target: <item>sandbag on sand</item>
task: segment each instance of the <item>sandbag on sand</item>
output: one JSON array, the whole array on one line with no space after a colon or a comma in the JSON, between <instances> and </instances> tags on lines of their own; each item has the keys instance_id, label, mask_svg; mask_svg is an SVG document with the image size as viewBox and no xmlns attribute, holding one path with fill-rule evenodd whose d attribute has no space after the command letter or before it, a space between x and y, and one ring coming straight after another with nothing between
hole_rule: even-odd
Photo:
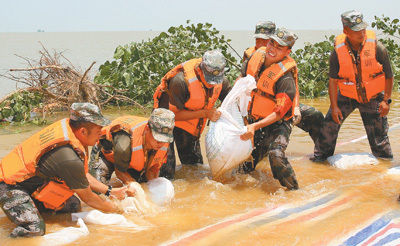
<instances>
[{"instance_id":1,"label":"sandbag on sand","mask_svg":"<svg viewBox=\"0 0 400 246\"><path fill-rule=\"evenodd\" d=\"M247 106L251 99L250 94L252 90L256 87L256 83L253 77L249 75L244 78L239 79L224 100L221 106L218 110L221 112L221 116L219 120L211 123L207 134L205 143L207 156L211 170L214 179L218 179L226 173L236 167L250 156L253 148L251 140L243 141L240 139L240 135L244 134L247 130L242 117L247 115Z\"/></svg>"},{"instance_id":2,"label":"sandbag on sand","mask_svg":"<svg viewBox=\"0 0 400 246\"><path fill-rule=\"evenodd\" d=\"M78 227L68 227L56 232L47 234L43 236L43 240L44 240L41 244L41 245L45 246L63 245L71 243L83 236L89 235L89 231L85 224L83 220L79 218L76 223L80 226Z\"/></svg>"},{"instance_id":3,"label":"sandbag on sand","mask_svg":"<svg viewBox=\"0 0 400 246\"><path fill-rule=\"evenodd\" d=\"M371 154L367 153L345 153L341 154L338 154L331 156L327 158L328 161L331 165L341 169L346 169L364 165L374 165L378 164L378 160Z\"/></svg>"}]
</instances>

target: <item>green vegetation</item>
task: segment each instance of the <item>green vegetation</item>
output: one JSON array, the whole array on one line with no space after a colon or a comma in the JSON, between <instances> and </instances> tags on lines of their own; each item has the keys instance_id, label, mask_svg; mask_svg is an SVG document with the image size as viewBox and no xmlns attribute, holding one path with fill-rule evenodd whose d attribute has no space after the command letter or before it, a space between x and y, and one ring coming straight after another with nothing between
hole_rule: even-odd
<instances>
[{"instance_id":1,"label":"green vegetation","mask_svg":"<svg viewBox=\"0 0 400 246\"><path fill-rule=\"evenodd\" d=\"M231 82L238 76L238 68L237 61L229 52L229 39L225 39L224 35L219 35L219 31L214 28L208 23L191 24L188 20L186 26L170 27L167 32L163 32L151 40L145 41L138 43L134 42L128 45L120 46L117 47L114 54L114 61L107 61L99 67L99 72L94 79L95 83L106 85L106 89L108 93L112 94L117 90L125 96L130 98L143 105L148 106L152 105L152 96L162 77L171 69L177 65L187 60L197 57L201 57L205 51L212 49L219 49L227 59L230 70L227 75ZM110 101L111 104L116 104L116 101Z\"/></svg>"}]
</instances>

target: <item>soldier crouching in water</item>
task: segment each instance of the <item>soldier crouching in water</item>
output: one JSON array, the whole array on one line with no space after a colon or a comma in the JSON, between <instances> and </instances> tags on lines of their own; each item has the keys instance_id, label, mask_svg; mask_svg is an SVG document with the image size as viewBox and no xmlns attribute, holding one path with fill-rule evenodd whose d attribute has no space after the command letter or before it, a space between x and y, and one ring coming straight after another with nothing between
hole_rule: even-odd
<instances>
[{"instance_id":1,"label":"soldier crouching in water","mask_svg":"<svg viewBox=\"0 0 400 246\"><path fill-rule=\"evenodd\" d=\"M90 172L95 178L105 184L109 183L111 176L114 171L116 175L124 184L128 184L133 181L140 182L145 182L158 177L161 166L167 161L167 152L169 144L173 141L174 113L169 110L160 108L153 110L149 119L135 116L123 116L112 121L110 125L103 128L101 137L98 144L93 148L91 153Z\"/></svg>"},{"instance_id":2,"label":"soldier crouching in water","mask_svg":"<svg viewBox=\"0 0 400 246\"><path fill-rule=\"evenodd\" d=\"M240 137L243 141L254 137L254 144L255 148L252 153L253 159L253 169L267 154L274 178L279 180L280 184L291 190L298 189L298 183L294 171L285 155L285 151L287 147L292 128L291 122L296 104L295 98L298 93L297 74L297 67L295 62L289 55L296 40L297 36L285 29L277 29L266 46L258 49L250 58L247 63L247 68L246 72L243 76L250 75L254 76L257 82L257 87L252 93L252 99L249 106L249 125L247 125L247 132Z\"/></svg>"},{"instance_id":3,"label":"soldier crouching in water","mask_svg":"<svg viewBox=\"0 0 400 246\"><path fill-rule=\"evenodd\" d=\"M82 201L94 208L107 212L118 212L119 210L114 204L101 198L92 191L104 194L108 196L112 195L120 199L125 197L127 188L110 188L94 179L88 172L88 156L87 149L98 141L101 128L110 122L102 116L98 107L89 103L73 103L71 108L70 118L62 119L43 129L20 144L0 161L0 206L9 219L18 226L11 232L10 237L31 236L37 236L45 234L45 223L39 212L49 211L66 212L77 212L81 209L80 200L73 194L76 193Z\"/></svg>"}]
</instances>

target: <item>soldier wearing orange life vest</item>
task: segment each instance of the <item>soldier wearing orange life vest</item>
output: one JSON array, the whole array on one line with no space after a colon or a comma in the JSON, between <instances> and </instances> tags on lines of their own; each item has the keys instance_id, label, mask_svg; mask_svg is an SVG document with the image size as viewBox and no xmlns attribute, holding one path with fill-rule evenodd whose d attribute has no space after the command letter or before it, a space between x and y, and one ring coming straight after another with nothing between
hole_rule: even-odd
<instances>
[{"instance_id":1,"label":"soldier wearing orange life vest","mask_svg":"<svg viewBox=\"0 0 400 246\"><path fill-rule=\"evenodd\" d=\"M320 111L313 107L300 103L299 102L299 95L296 95L297 98L295 99L297 104L294 110L293 120L293 124L300 128L306 132L307 131L315 144L318 140L320 135L320 131L324 117ZM274 33L276 28L274 23L270 21L262 21L257 23L254 37L256 38L256 45L247 49L244 53L243 59L242 60L243 64L242 69L242 74L247 74L246 70L248 66L246 60L250 58L260 47L265 47L270 39L270 35ZM252 168L245 166L250 164L249 163L245 163L243 167L244 170L249 170Z\"/></svg>"},{"instance_id":2,"label":"soldier wearing orange life vest","mask_svg":"<svg viewBox=\"0 0 400 246\"><path fill-rule=\"evenodd\" d=\"M220 51L213 50L205 52L202 58L197 58L189 60L177 66L168 72L162 79L161 83L157 88L154 94L154 108L168 108L175 113L175 127L173 133L179 157L182 164L194 165L203 163L203 159L201 153L199 140L206 124L207 120L215 121L219 119L220 113L214 107L217 100L223 100L231 88L228 80L224 78L224 74L226 62L224 57ZM160 175L169 178L173 178L175 170L175 157L173 144L171 144L168 151L167 164L162 167Z\"/></svg>"},{"instance_id":3,"label":"soldier wearing orange life vest","mask_svg":"<svg viewBox=\"0 0 400 246\"><path fill-rule=\"evenodd\" d=\"M377 40L374 32L366 29L368 25L363 19L362 13L352 10L344 13L341 16L343 27L343 34L337 35L335 43L335 47L330 56L329 87L329 93L331 105L327 114L326 114L319 142L315 147L314 156L310 159L317 162L325 161L327 157L332 156L334 153L339 130L341 125L348 115L357 108L359 109L366 131L371 150L374 156L381 158L386 158L391 159L393 156L388 136L387 137L388 127L387 115L390 109L392 86L393 88L393 75L391 66L387 52L384 46Z\"/></svg>"},{"instance_id":4,"label":"soldier wearing orange life vest","mask_svg":"<svg viewBox=\"0 0 400 246\"><path fill-rule=\"evenodd\" d=\"M102 129L102 135L98 144L92 150L91 157L91 161L89 165L90 172L95 178L103 183L108 183L114 170L117 177L125 184L135 181L138 182L144 182L158 177L161 166L166 163L168 146L173 141L174 115L172 111L161 108L153 110L149 119L135 116L125 116L119 117Z\"/></svg>"},{"instance_id":5,"label":"soldier wearing orange life vest","mask_svg":"<svg viewBox=\"0 0 400 246\"><path fill-rule=\"evenodd\" d=\"M9 219L18 226L10 233L11 237L44 235L45 231L45 222L38 211L76 212L80 210L80 201L74 194L78 195L80 199L90 206L108 212L112 212L120 210L112 203L102 199L92 191L115 196L120 199L125 198L126 188L116 188L108 187L94 179L88 172L88 157L87 152L88 146L94 145L99 139L101 127L109 123L101 114L97 106L89 103L74 103L71 107L70 117L56 122L35 134L17 146L7 155L0 160L0 206Z\"/></svg>"},{"instance_id":6,"label":"soldier wearing orange life vest","mask_svg":"<svg viewBox=\"0 0 400 246\"><path fill-rule=\"evenodd\" d=\"M256 40L255 46L250 47L246 49L243 55L242 62L243 62L249 58L255 51L261 47L265 47L268 42L270 38L269 36L273 34L275 32L276 26L274 22L270 21L261 21L256 24L255 34L254 32L254 37Z\"/></svg>"},{"instance_id":7,"label":"soldier wearing orange life vest","mask_svg":"<svg viewBox=\"0 0 400 246\"><path fill-rule=\"evenodd\" d=\"M254 138L253 163L253 169L264 157L268 155L271 168L274 178L278 179L281 185L291 189L298 189L298 183L294 172L285 155L285 150L289 142L289 137L292 129L291 122L294 112L293 108L297 105L295 99L298 92L296 63L289 55L297 37L297 36L284 28L280 28L275 31L266 47L262 47L255 52L247 62L246 71L242 76L251 75L257 80L257 87L252 93L252 99L249 105L249 110L247 132L240 137L244 140Z\"/></svg>"}]
</instances>

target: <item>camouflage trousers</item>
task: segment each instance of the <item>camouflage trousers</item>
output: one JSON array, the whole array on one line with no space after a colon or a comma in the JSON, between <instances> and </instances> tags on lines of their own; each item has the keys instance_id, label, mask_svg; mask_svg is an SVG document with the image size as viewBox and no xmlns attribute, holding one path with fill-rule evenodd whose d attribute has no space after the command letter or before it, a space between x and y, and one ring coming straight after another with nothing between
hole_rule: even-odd
<instances>
[{"instance_id":1,"label":"camouflage trousers","mask_svg":"<svg viewBox=\"0 0 400 246\"><path fill-rule=\"evenodd\" d=\"M21 237L40 236L45 234L45 222L39 212L45 212L53 210L46 209L42 203L32 198L26 189L19 185L9 185L1 181L0 186L0 205L3 211L12 222L17 225L10 234L11 237ZM73 196L67 200L63 208L57 212L65 213L72 212L78 212L81 208L80 201L77 197Z\"/></svg>"},{"instance_id":2,"label":"camouflage trousers","mask_svg":"<svg viewBox=\"0 0 400 246\"><path fill-rule=\"evenodd\" d=\"M274 178L279 180L280 184L290 189L298 189L298 183L293 169L285 155L285 151L289 143L289 139L292 129L291 123L288 121L280 121L260 129L255 132L254 141L255 148L252 153L253 161L253 170L264 157L268 156L271 169Z\"/></svg>"},{"instance_id":3,"label":"camouflage trousers","mask_svg":"<svg viewBox=\"0 0 400 246\"><path fill-rule=\"evenodd\" d=\"M324 119L324 117L322 113L318 110L313 107L303 104L300 103L299 107L300 109L301 116L301 120L296 126L303 130L303 131L308 132L314 143L315 144L317 144L317 142L320 137L320 131L322 127Z\"/></svg>"},{"instance_id":4,"label":"camouflage trousers","mask_svg":"<svg viewBox=\"0 0 400 246\"><path fill-rule=\"evenodd\" d=\"M377 97L372 99L367 103L359 103L355 100L338 94L338 106L342 113L343 117L343 121L358 107L367 135L371 150L374 156L382 158L393 158L392 152L388 136L388 124L387 117L381 117L378 111L380 102L383 100L383 95L381 92ZM334 154L337 138L341 125L333 121L331 110L330 108L325 117L322 129L321 130L321 136L318 144L315 145L314 156L316 160L322 161Z\"/></svg>"},{"instance_id":5,"label":"camouflage trousers","mask_svg":"<svg viewBox=\"0 0 400 246\"><path fill-rule=\"evenodd\" d=\"M173 179L175 171L176 163L174 146L174 142L175 142L178 154L180 160L183 165L188 165L203 164L203 158L201 153L200 144L200 139L192 135L186 131L177 127L173 129L174 141L169 146L167 157L167 162L161 167L160 174L161 177L165 177L169 179Z\"/></svg>"},{"instance_id":6,"label":"camouflage trousers","mask_svg":"<svg viewBox=\"0 0 400 246\"><path fill-rule=\"evenodd\" d=\"M115 169L114 164L108 161L104 156L101 151L101 147L100 146L96 144L92 149L91 151L89 165L89 173L95 178L99 181L104 184L108 184Z\"/></svg>"},{"instance_id":7,"label":"camouflage trousers","mask_svg":"<svg viewBox=\"0 0 400 246\"><path fill-rule=\"evenodd\" d=\"M107 160L104 156L101 151L101 147L96 145L92 148L91 155L89 165L89 173L95 178L99 181L104 184L109 184L112 175L115 170L115 165ZM144 171L138 171L132 168L128 168L127 173L139 183L147 182L148 181ZM160 177L165 177L171 179L173 179L168 176L161 176L161 170L160 173ZM169 174L169 172L165 172L165 174ZM165 166L166 164L162 165ZM175 165L174 168L175 171Z\"/></svg>"}]
</instances>

